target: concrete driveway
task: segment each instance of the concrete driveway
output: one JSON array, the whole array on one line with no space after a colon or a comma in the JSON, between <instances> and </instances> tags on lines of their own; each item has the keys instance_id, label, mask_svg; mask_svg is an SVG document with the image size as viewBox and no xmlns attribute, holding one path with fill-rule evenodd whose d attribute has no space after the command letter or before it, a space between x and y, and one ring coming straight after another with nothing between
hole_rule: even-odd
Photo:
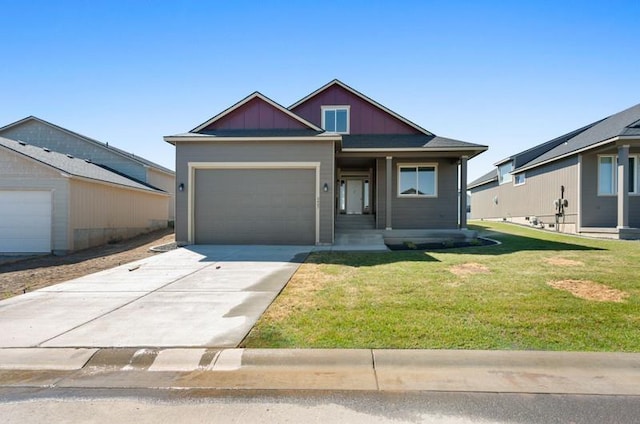
<instances>
[{"instance_id":1,"label":"concrete driveway","mask_svg":"<svg viewBox=\"0 0 640 424\"><path fill-rule=\"evenodd\" d=\"M172 251L5 300L0 302L0 347L237 347L257 320L283 288L312 248L303 246L192 246Z\"/></svg>"}]
</instances>

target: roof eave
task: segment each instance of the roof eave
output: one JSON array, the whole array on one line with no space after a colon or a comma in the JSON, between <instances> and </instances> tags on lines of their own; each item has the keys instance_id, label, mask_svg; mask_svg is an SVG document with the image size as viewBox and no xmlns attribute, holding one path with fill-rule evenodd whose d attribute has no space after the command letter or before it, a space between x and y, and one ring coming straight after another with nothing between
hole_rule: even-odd
<instances>
[{"instance_id":1,"label":"roof eave","mask_svg":"<svg viewBox=\"0 0 640 424\"><path fill-rule=\"evenodd\" d=\"M190 131L191 132L197 132L201 131L210 125L227 115L236 110L255 98L259 98L282 112L306 126L316 131L324 131L312 123L297 115L290 110L281 105L256 90L255 92L249 95L235 104L226 109Z\"/></svg>"},{"instance_id":2,"label":"roof eave","mask_svg":"<svg viewBox=\"0 0 640 424\"><path fill-rule=\"evenodd\" d=\"M314 136L290 136L244 137L231 137L208 135L180 136L167 136L163 137L164 141L174 145L178 142L209 141L253 141L257 140L264 141L316 141L320 140L341 141L342 137L338 134L321 134Z\"/></svg>"}]
</instances>

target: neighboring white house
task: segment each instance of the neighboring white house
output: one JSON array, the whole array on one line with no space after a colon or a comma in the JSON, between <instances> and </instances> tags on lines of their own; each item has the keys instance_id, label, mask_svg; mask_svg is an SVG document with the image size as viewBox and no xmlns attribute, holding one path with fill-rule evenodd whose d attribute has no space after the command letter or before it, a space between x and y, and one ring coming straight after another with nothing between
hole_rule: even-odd
<instances>
[{"instance_id":1,"label":"neighboring white house","mask_svg":"<svg viewBox=\"0 0 640 424\"><path fill-rule=\"evenodd\" d=\"M168 220L173 222L175 215L175 172L143 158L127 152L110 145L74 132L54 124L33 116L25 118L0 128L0 137L22 141L34 146L45 147L55 152L72 155L77 158L88 159L94 163L106 167L131 179L148 184L170 194L171 198L168 205Z\"/></svg>"},{"instance_id":2,"label":"neighboring white house","mask_svg":"<svg viewBox=\"0 0 640 424\"><path fill-rule=\"evenodd\" d=\"M140 158L33 117L29 117L0 129L0 254L41 253L51 252L61 254L131 237L146 232L166 227L173 218L173 195L175 183L173 172Z\"/></svg>"}]
</instances>

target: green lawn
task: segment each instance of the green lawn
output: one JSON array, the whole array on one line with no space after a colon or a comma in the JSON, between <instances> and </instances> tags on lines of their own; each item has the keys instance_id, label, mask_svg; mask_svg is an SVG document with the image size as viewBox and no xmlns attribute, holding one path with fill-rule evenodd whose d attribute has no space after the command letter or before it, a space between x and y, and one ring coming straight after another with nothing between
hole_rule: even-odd
<instances>
[{"instance_id":1,"label":"green lawn","mask_svg":"<svg viewBox=\"0 0 640 424\"><path fill-rule=\"evenodd\" d=\"M501 245L444 250L377 253L315 253L309 256L282 293L259 321L243 344L247 347L334 348L534 349L544 350L640 352L640 242L595 240L540 231L509 224L481 222L473 227L484 235L500 241ZM621 296L608 301L580 298L566 290L551 287L549 283L567 280L586 281L583 294L599 297L612 294Z\"/></svg>"}]
</instances>

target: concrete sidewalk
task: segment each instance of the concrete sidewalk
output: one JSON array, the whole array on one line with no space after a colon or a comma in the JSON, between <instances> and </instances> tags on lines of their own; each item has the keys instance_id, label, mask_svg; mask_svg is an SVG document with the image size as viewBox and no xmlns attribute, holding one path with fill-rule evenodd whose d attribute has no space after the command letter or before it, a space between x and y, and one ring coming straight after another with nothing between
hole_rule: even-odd
<instances>
[{"instance_id":1,"label":"concrete sidewalk","mask_svg":"<svg viewBox=\"0 0 640 424\"><path fill-rule=\"evenodd\" d=\"M225 390L337 390L384 391L442 391L603 395L623 395L640 396L640 354L509 351L397 350L359 349L353 350L227 349L107 349L33 348L29 349L0 349L0 387L126 388L202 389Z\"/></svg>"}]
</instances>

